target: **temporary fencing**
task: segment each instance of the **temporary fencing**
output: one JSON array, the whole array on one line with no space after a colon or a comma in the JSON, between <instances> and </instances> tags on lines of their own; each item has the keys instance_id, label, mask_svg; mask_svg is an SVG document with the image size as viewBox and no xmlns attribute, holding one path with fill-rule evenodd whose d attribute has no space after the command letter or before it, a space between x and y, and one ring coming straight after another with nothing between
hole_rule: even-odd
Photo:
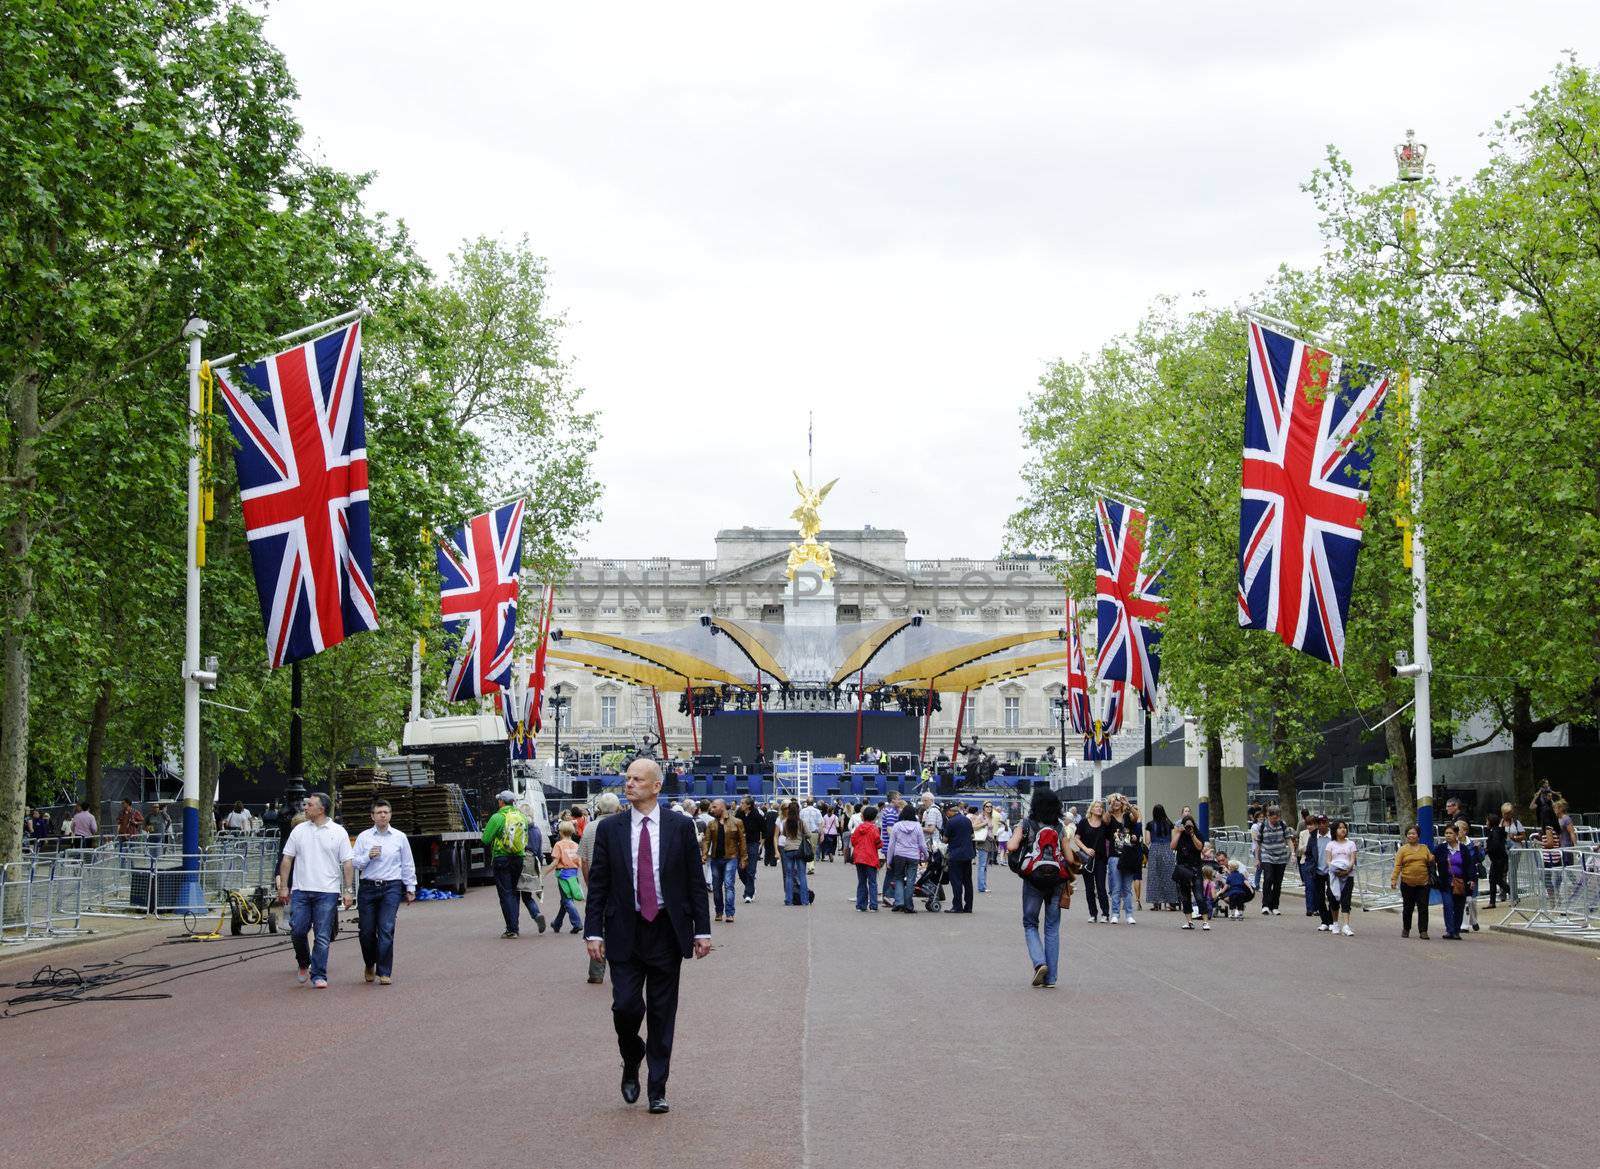
<instances>
[{"instance_id":1,"label":"temporary fencing","mask_svg":"<svg viewBox=\"0 0 1600 1169\"><path fill-rule=\"evenodd\" d=\"M1577 938L1600 942L1600 852L1580 849L1557 850L1558 863L1548 863L1541 849L1511 849L1508 879L1512 887L1512 905L1505 918L1497 924L1503 927Z\"/></svg>"},{"instance_id":2,"label":"temporary fencing","mask_svg":"<svg viewBox=\"0 0 1600 1169\"><path fill-rule=\"evenodd\" d=\"M16 943L77 932L81 922L81 868L53 857L36 857L0 866L0 942Z\"/></svg>"},{"instance_id":3,"label":"temporary fencing","mask_svg":"<svg viewBox=\"0 0 1600 1169\"><path fill-rule=\"evenodd\" d=\"M246 859L241 854L214 852L199 854L167 854L130 863L128 857L99 858L81 868L81 908L87 916L144 913L158 916L217 911L225 900L227 890L245 888Z\"/></svg>"}]
</instances>

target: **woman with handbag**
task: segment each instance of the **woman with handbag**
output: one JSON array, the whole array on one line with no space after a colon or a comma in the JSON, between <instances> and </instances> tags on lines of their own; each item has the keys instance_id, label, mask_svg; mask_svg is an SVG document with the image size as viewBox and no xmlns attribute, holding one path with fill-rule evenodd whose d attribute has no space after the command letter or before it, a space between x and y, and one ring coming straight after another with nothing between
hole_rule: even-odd
<instances>
[{"instance_id":1,"label":"woman with handbag","mask_svg":"<svg viewBox=\"0 0 1600 1169\"><path fill-rule=\"evenodd\" d=\"M1117 925L1124 914L1128 925L1134 925L1135 886L1142 872L1144 849L1142 827L1130 804L1119 796L1113 798L1111 818L1108 825L1111 833L1108 854L1108 876L1111 888L1111 915L1108 920Z\"/></svg>"},{"instance_id":2,"label":"woman with handbag","mask_svg":"<svg viewBox=\"0 0 1600 1169\"><path fill-rule=\"evenodd\" d=\"M1444 940L1461 940L1460 930L1462 911L1461 903L1466 891L1468 854L1461 847L1456 828L1453 824L1444 828L1444 842L1434 849L1436 869L1445 921Z\"/></svg>"},{"instance_id":3,"label":"woman with handbag","mask_svg":"<svg viewBox=\"0 0 1600 1169\"><path fill-rule=\"evenodd\" d=\"M800 819L798 801L788 800L779 815L776 830L776 847L781 860L785 890L785 905L809 905L810 895L807 883L806 867L811 846Z\"/></svg>"},{"instance_id":4,"label":"woman with handbag","mask_svg":"<svg viewBox=\"0 0 1600 1169\"><path fill-rule=\"evenodd\" d=\"M1429 906L1432 888L1436 882L1435 859L1432 851L1420 843L1419 828L1413 824L1407 829L1403 843L1397 851L1391 879L1391 888L1398 888L1402 896L1402 938L1409 938L1411 931L1414 914L1420 940L1428 940Z\"/></svg>"},{"instance_id":5,"label":"woman with handbag","mask_svg":"<svg viewBox=\"0 0 1600 1169\"><path fill-rule=\"evenodd\" d=\"M1111 829L1106 822L1105 803L1096 799L1089 806L1088 812L1077 828L1077 839L1082 851L1086 849L1085 864L1085 887L1090 923L1096 923L1103 917L1108 923L1111 919L1106 875Z\"/></svg>"}]
</instances>

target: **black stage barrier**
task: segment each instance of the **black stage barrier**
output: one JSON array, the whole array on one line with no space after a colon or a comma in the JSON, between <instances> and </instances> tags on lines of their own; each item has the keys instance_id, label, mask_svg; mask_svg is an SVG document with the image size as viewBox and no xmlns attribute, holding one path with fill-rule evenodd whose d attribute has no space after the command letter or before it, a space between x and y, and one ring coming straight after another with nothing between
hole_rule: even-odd
<instances>
[{"instance_id":1,"label":"black stage barrier","mask_svg":"<svg viewBox=\"0 0 1600 1169\"><path fill-rule=\"evenodd\" d=\"M765 717L766 758L772 762L783 750L810 750L817 757L840 755L852 759L855 750L857 715L855 711L794 712L766 712ZM757 753L757 714L753 712L722 712L701 722L701 752L752 761ZM888 753L909 753L914 757L919 745L920 720L895 712L864 711L861 716L861 750L876 747Z\"/></svg>"}]
</instances>

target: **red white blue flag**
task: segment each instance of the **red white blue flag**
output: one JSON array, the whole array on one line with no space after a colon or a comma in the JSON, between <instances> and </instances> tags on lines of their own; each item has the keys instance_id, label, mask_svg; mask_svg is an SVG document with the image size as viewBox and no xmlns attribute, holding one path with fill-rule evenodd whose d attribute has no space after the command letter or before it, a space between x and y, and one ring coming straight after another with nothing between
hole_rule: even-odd
<instances>
[{"instance_id":1,"label":"red white blue flag","mask_svg":"<svg viewBox=\"0 0 1600 1169\"><path fill-rule=\"evenodd\" d=\"M1127 683L1119 680L1111 684L1107 691L1104 717L1096 721L1084 740L1084 757L1086 761L1108 761L1112 758L1111 739L1122 729Z\"/></svg>"},{"instance_id":2,"label":"red white blue flag","mask_svg":"<svg viewBox=\"0 0 1600 1169\"><path fill-rule=\"evenodd\" d=\"M526 709L524 719L530 739L542 729L542 704L546 683L547 648L554 605L555 584L547 584L544 592L533 671L529 680Z\"/></svg>"},{"instance_id":3,"label":"red white blue flag","mask_svg":"<svg viewBox=\"0 0 1600 1169\"><path fill-rule=\"evenodd\" d=\"M378 628L374 589L361 368L360 321L236 371L217 370L216 379L236 443L234 456L246 529L265 630L268 662L272 668L313 656L354 634Z\"/></svg>"},{"instance_id":4,"label":"red white blue flag","mask_svg":"<svg viewBox=\"0 0 1600 1169\"><path fill-rule=\"evenodd\" d=\"M1162 634L1158 625L1168 611L1162 593L1162 570L1147 568L1143 563L1147 524L1144 510L1113 500L1102 498L1096 500L1097 540L1096 549L1098 676L1102 680L1124 680L1137 691L1146 709L1154 709L1159 668L1158 644Z\"/></svg>"},{"instance_id":5,"label":"red white blue flag","mask_svg":"<svg viewBox=\"0 0 1600 1169\"><path fill-rule=\"evenodd\" d=\"M1067 676L1066 696L1069 728L1076 734L1091 734L1093 729L1093 719L1089 693L1086 659L1074 599L1069 595L1067 599L1066 615L1068 623Z\"/></svg>"},{"instance_id":6,"label":"red white blue flag","mask_svg":"<svg viewBox=\"0 0 1600 1169\"><path fill-rule=\"evenodd\" d=\"M440 541L436 557L441 578L441 610L446 633L454 636L454 656L446 686L450 701L462 701L508 687L512 669L521 560L524 501L520 500L475 517Z\"/></svg>"},{"instance_id":7,"label":"red white blue flag","mask_svg":"<svg viewBox=\"0 0 1600 1169\"><path fill-rule=\"evenodd\" d=\"M1285 644L1340 667L1342 663L1346 623L1365 513L1372 450L1357 439L1366 424L1380 417L1391 379L1367 367L1349 368L1335 355L1251 321L1250 326L1243 455L1238 600L1241 627L1275 630Z\"/></svg>"}]
</instances>

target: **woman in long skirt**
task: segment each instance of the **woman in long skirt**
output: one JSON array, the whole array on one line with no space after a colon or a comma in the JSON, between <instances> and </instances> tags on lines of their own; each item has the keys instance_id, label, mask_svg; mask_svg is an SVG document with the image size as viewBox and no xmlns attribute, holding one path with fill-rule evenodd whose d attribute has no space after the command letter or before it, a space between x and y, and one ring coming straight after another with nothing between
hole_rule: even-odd
<instances>
[{"instance_id":1,"label":"woman in long skirt","mask_svg":"<svg viewBox=\"0 0 1600 1169\"><path fill-rule=\"evenodd\" d=\"M1171 839L1174 826L1161 803L1153 807L1151 819L1147 824L1144 837L1148 850L1148 863L1145 875L1144 902L1152 909L1175 909L1179 901L1179 895L1173 875L1175 859L1171 846Z\"/></svg>"}]
</instances>

